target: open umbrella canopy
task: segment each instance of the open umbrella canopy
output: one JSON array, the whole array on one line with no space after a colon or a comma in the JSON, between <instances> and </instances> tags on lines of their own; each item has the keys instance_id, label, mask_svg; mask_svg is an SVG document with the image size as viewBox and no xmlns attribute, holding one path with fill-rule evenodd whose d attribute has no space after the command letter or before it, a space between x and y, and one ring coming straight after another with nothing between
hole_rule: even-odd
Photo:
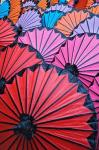
<instances>
[{"instance_id":1,"label":"open umbrella canopy","mask_svg":"<svg viewBox=\"0 0 99 150\"><path fill-rule=\"evenodd\" d=\"M37 50L41 54L43 58L46 62L51 63L51 62L53 59L55 55L59 50L59 49L64 42L65 42L65 38L63 38L61 34L57 32L53 29L47 30L49 29L44 28L38 29L40 28L36 29L38 28L34 29L33 31L29 31L24 34L24 35L19 37L18 41L21 43L27 44L31 46Z\"/></svg>"},{"instance_id":2,"label":"open umbrella canopy","mask_svg":"<svg viewBox=\"0 0 99 150\"><path fill-rule=\"evenodd\" d=\"M72 37L73 36L77 34L88 33L92 33L99 34L99 16L93 16L89 18L88 18L81 23L74 29Z\"/></svg>"},{"instance_id":3,"label":"open umbrella canopy","mask_svg":"<svg viewBox=\"0 0 99 150\"><path fill-rule=\"evenodd\" d=\"M67 13L72 10L72 9L73 8L68 5L61 4L57 4L53 6L52 6L45 10L46 12L50 11L54 11L57 10L62 12Z\"/></svg>"},{"instance_id":4,"label":"open umbrella canopy","mask_svg":"<svg viewBox=\"0 0 99 150\"><path fill-rule=\"evenodd\" d=\"M89 17L89 13L87 12L82 11L84 10L80 11L74 10L68 13L59 20L58 21L55 27L55 28L66 36L70 36L76 26L87 18Z\"/></svg>"},{"instance_id":5,"label":"open umbrella canopy","mask_svg":"<svg viewBox=\"0 0 99 150\"><path fill-rule=\"evenodd\" d=\"M1 61L0 62L0 91L1 93L4 89L5 85L5 83L9 80L17 73L25 68L32 66L36 64L42 63L42 60L39 58L36 57L38 56L36 51L32 51L34 50L28 46L26 46L22 44L16 44L16 45L9 47L7 47L4 51L0 51L0 60L3 60Z\"/></svg>"},{"instance_id":6,"label":"open umbrella canopy","mask_svg":"<svg viewBox=\"0 0 99 150\"><path fill-rule=\"evenodd\" d=\"M9 12L10 4L9 6L9 1L7 0L1 3L0 4L0 19L6 17L4 16L8 16Z\"/></svg>"},{"instance_id":7,"label":"open umbrella canopy","mask_svg":"<svg viewBox=\"0 0 99 150\"><path fill-rule=\"evenodd\" d=\"M10 83L6 85L4 93L0 95L0 148L2 149L6 148L12 150L20 148L20 150L24 149L25 150L43 150L47 149L52 150L66 150L67 147L70 150L86 150L88 149L93 150L95 147L95 132L97 129L95 113L93 105L91 101L87 96L87 93L81 93L79 84L76 82L74 83L70 82L70 75L63 72L57 70L53 67L46 68L46 66L34 66L36 67L26 69L24 72L20 72Z\"/></svg>"},{"instance_id":8,"label":"open umbrella canopy","mask_svg":"<svg viewBox=\"0 0 99 150\"><path fill-rule=\"evenodd\" d=\"M64 69L67 68L70 72L76 76L80 77L79 78L86 87L89 87L97 73L99 73L99 40L98 40L96 35L92 35L84 34L83 35L75 36L74 38L67 40L65 46L61 47L59 52L55 57L55 61L54 59L53 64L59 67Z\"/></svg>"},{"instance_id":9,"label":"open umbrella canopy","mask_svg":"<svg viewBox=\"0 0 99 150\"><path fill-rule=\"evenodd\" d=\"M22 14L18 20L18 23L17 21L16 25L19 29L20 32L25 32L38 27L41 27L41 18L39 13L37 13L39 12L34 10L31 10L27 11L23 14Z\"/></svg>"},{"instance_id":10,"label":"open umbrella canopy","mask_svg":"<svg viewBox=\"0 0 99 150\"><path fill-rule=\"evenodd\" d=\"M0 19L0 50L9 45L13 43L13 41L14 43L17 37L17 34L16 29L12 22L8 19Z\"/></svg>"},{"instance_id":11,"label":"open umbrella canopy","mask_svg":"<svg viewBox=\"0 0 99 150\"><path fill-rule=\"evenodd\" d=\"M61 17L64 16L64 12L57 10L52 10L54 11L50 11L43 13L42 18L42 26L50 29L53 29L56 24Z\"/></svg>"}]
</instances>

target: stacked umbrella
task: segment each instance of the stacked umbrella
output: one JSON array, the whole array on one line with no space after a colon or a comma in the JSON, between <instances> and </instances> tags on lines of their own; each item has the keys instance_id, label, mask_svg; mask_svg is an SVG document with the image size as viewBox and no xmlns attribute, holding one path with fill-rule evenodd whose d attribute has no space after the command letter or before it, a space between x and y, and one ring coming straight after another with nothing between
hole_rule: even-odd
<instances>
[{"instance_id":1,"label":"stacked umbrella","mask_svg":"<svg viewBox=\"0 0 99 150\"><path fill-rule=\"evenodd\" d=\"M77 0L33 0L26 0L22 1L18 0L1 0L0 5L0 149L9 150L84 150L99 150L99 38L98 40L99 32L99 5L98 1L90 0L81 1Z\"/></svg>"}]
</instances>

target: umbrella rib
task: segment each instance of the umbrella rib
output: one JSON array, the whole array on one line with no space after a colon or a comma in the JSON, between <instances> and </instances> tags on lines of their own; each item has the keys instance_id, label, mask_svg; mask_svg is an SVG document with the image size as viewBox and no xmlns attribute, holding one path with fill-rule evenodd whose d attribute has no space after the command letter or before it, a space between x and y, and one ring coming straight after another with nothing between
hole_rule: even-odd
<instances>
[{"instance_id":1,"label":"umbrella rib","mask_svg":"<svg viewBox=\"0 0 99 150\"><path fill-rule=\"evenodd\" d=\"M73 57L75 48L76 40L76 36L74 40L72 53L71 62L69 63L74 64Z\"/></svg>"},{"instance_id":2,"label":"umbrella rib","mask_svg":"<svg viewBox=\"0 0 99 150\"><path fill-rule=\"evenodd\" d=\"M78 50L74 59L74 64L77 64L78 59L77 61L76 59L77 57L81 47L85 38L85 35L84 35L80 43Z\"/></svg>"},{"instance_id":3,"label":"umbrella rib","mask_svg":"<svg viewBox=\"0 0 99 150\"><path fill-rule=\"evenodd\" d=\"M47 150L43 143L41 143L39 139L35 136L35 139L41 144L44 149L45 150Z\"/></svg>"},{"instance_id":4,"label":"umbrella rib","mask_svg":"<svg viewBox=\"0 0 99 150\"><path fill-rule=\"evenodd\" d=\"M43 33L41 37L40 46L39 48L37 46L37 51L39 49L39 52L41 52L41 47L43 39L44 34L44 30L43 29ZM36 46L37 44L37 38L36 40Z\"/></svg>"},{"instance_id":5,"label":"umbrella rib","mask_svg":"<svg viewBox=\"0 0 99 150\"><path fill-rule=\"evenodd\" d=\"M35 137L31 139L34 139L32 141L36 148L36 150L39 150L35 142L35 138L34 140Z\"/></svg>"},{"instance_id":6,"label":"umbrella rib","mask_svg":"<svg viewBox=\"0 0 99 150\"><path fill-rule=\"evenodd\" d=\"M20 93L18 86L18 80L19 79L15 78L16 82L17 91L18 95L21 108L22 114L24 112L23 109L21 98Z\"/></svg>"},{"instance_id":7,"label":"umbrella rib","mask_svg":"<svg viewBox=\"0 0 99 150\"><path fill-rule=\"evenodd\" d=\"M17 106L12 97L10 92L7 87L6 85L6 89L12 102L17 111L18 114L20 114L20 111L19 111ZM17 117L19 116L17 115L16 115Z\"/></svg>"},{"instance_id":8,"label":"umbrella rib","mask_svg":"<svg viewBox=\"0 0 99 150\"><path fill-rule=\"evenodd\" d=\"M13 125L17 125L14 123L6 122L0 121L0 124L4 124Z\"/></svg>"},{"instance_id":9,"label":"umbrella rib","mask_svg":"<svg viewBox=\"0 0 99 150\"><path fill-rule=\"evenodd\" d=\"M18 135L10 145L8 148L8 150L12 150L10 149L14 147L12 146L18 141L19 137Z\"/></svg>"},{"instance_id":10,"label":"umbrella rib","mask_svg":"<svg viewBox=\"0 0 99 150\"><path fill-rule=\"evenodd\" d=\"M4 140L5 141L0 142L0 145L4 144L4 143L16 135L14 134L11 135Z\"/></svg>"},{"instance_id":11,"label":"umbrella rib","mask_svg":"<svg viewBox=\"0 0 99 150\"><path fill-rule=\"evenodd\" d=\"M8 76L7 75L15 64L22 55L24 52L24 48L23 50L18 57L14 62L7 72L6 71L6 75L4 76ZM11 60L12 56L11 55L10 60ZM7 77L8 78L10 75ZM15 49L15 48L14 47L14 49ZM9 62L10 62L10 61L9 61Z\"/></svg>"},{"instance_id":12,"label":"umbrella rib","mask_svg":"<svg viewBox=\"0 0 99 150\"><path fill-rule=\"evenodd\" d=\"M50 129L50 130L52 129L53 130L53 129L56 129L56 130L70 130L71 131L71 130L74 130L74 131L84 131L85 132L87 131L87 132L93 131L93 132L97 132L97 130L91 130L91 129L90 130L87 130L87 129L72 128L72 127L63 127L62 129L61 127L38 127L38 130L39 130L39 128L41 128L41 129ZM90 124L94 124L95 123L96 124L96 122L90 123ZM88 123L89 124L89 123Z\"/></svg>"},{"instance_id":13,"label":"umbrella rib","mask_svg":"<svg viewBox=\"0 0 99 150\"><path fill-rule=\"evenodd\" d=\"M72 90L76 85L75 83L75 85L71 87L71 88L66 91L65 90L65 94L64 92L60 97L55 100L55 102L54 102L41 112L36 118L38 117L42 114L48 109L52 106L58 101L65 95L69 92L71 91L69 90ZM65 77L56 85L56 86L49 94L48 96L42 104L41 106L43 106L45 102L46 102L53 92L54 92L64 79ZM43 115L43 117L44 117L44 116Z\"/></svg>"},{"instance_id":14,"label":"umbrella rib","mask_svg":"<svg viewBox=\"0 0 99 150\"><path fill-rule=\"evenodd\" d=\"M91 112L89 113L84 114L80 114L73 116L63 117L54 119L52 120L44 121L40 123L37 123L38 125L46 123L54 122L64 120L71 119L72 118L79 117L87 115L91 115L96 114L95 112ZM37 121L38 121L38 120L37 119Z\"/></svg>"},{"instance_id":15,"label":"umbrella rib","mask_svg":"<svg viewBox=\"0 0 99 150\"><path fill-rule=\"evenodd\" d=\"M51 144L51 146L55 148L57 150L62 150L58 148L60 147L58 147L48 140L46 139L38 133L36 133L37 135L49 144Z\"/></svg>"},{"instance_id":16,"label":"umbrella rib","mask_svg":"<svg viewBox=\"0 0 99 150\"><path fill-rule=\"evenodd\" d=\"M61 79L59 83L58 81L58 83L54 88L53 90L52 88L52 90L44 101L35 113L34 115L38 114L37 113L41 108L48 99L57 88L61 83L64 79L65 77ZM43 92L44 89L46 85L46 82L44 87L42 87L42 92ZM41 93L40 94L38 99L40 99ZM47 80L46 79L46 81L47 81Z\"/></svg>"},{"instance_id":17,"label":"umbrella rib","mask_svg":"<svg viewBox=\"0 0 99 150\"><path fill-rule=\"evenodd\" d=\"M83 51L78 58L78 61L77 59L76 64L78 64L79 60L82 56L85 51L88 47L94 38L96 36L93 36L93 37L84 49ZM82 43L84 40L83 38L83 40ZM85 38L85 37L84 36L84 38Z\"/></svg>"},{"instance_id":18,"label":"umbrella rib","mask_svg":"<svg viewBox=\"0 0 99 150\"><path fill-rule=\"evenodd\" d=\"M4 65L7 55L7 51L8 52L7 50L3 61L1 72L0 75L2 78L2 73ZM8 49L8 48L7 47L7 49ZM3 52L2 51L2 53L3 53ZM2 58L2 55L1 56Z\"/></svg>"},{"instance_id":19,"label":"umbrella rib","mask_svg":"<svg viewBox=\"0 0 99 150\"><path fill-rule=\"evenodd\" d=\"M55 59L57 59L60 64L65 68L65 65L63 64L62 63L58 57L56 55ZM54 61L53 60L53 62L54 62Z\"/></svg>"},{"instance_id":20,"label":"umbrella rib","mask_svg":"<svg viewBox=\"0 0 99 150\"><path fill-rule=\"evenodd\" d=\"M83 148L87 148L89 150L91 149L85 145L71 140L65 139L61 137L59 137L52 133L52 134L44 132L45 131L40 131L39 129L39 132L45 134L45 135L54 136L52 137L57 138L61 140L73 143L83 147Z\"/></svg>"},{"instance_id":21,"label":"umbrella rib","mask_svg":"<svg viewBox=\"0 0 99 150\"><path fill-rule=\"evenodd\" d=\"M73 101L68 103L69 104L66 104L63 106L51 112L40 118L35 121L37 121L50 115L57 112L58 111L66 107L67 106L68 106L77 101L80 100L80 99L86 97L84 96L81 97Z\"/></svg>"},{"instance_id":22,"label":"umbrella rib","mask_svg":"<svg viewBox=\"0 0 99 150\"><path fill-rule=\"evenodd\" d=\"M47 44L50 37L53 31L54 30L52 30L46 40L45 44L44 44L40 53L42 53L42 52L44 49L46 45Z\"/></svg>"},{"instance_id":23,"label":"umbrella rib","mask_svg":"<svg viewBox=\"0 0 99 150\"><path fill-rule=\"evenodd\" d=\"M21 136L20 139L17 145L16 150L18 150L18 149L23 138Z\"/></svg>"},{"instance_id":24,"label":"umbrella rib","mask_svg":"<svg viewBox=\"0 0 99 150\"><path fill-rule=\"evenodd\" d=\"M86 55L85 55L84 59L83 57L80 62L81 64L78 64L78 68L79 67L93 58L98 55L99 55L99 53L96 54L82 63L81 62L82 61L86 58L85 57L87 57L95 48L99 46L99 44L97 45ZM79 63L79 62L78 61L78 63Z\"/></svg>"},{"instance_id":25,"label":"umbrella rib","mask_svg":"<svg viewBox=\"0 0 99 150\"><path fill-rule=\"evenodd\" d=\"M28 113L27 110L27 101L28 97L27 93L28 89L27 90L28 86L28 82L27 84L28 80L28 72L26 68L26 86L25 91L26 89L25 94L25 113L27 114Z\"/></svg>"},{"instance_id":26,"label":"umbrella rib","mask_svg":"<svg viewBox=\"0 0 99 150\"><path fill-rule=\"evenodd\" d=\"M45 84L44 84L40 93L37 99L33 109L32 112L33 115L33 112L35 109L37 105L37 104L39 101L43 91L46 86L47 82L48 82L53 71L53 69L52 69L49 75L46 80ZM36 112L37 114L37 111ZM35 117L35 114L34 115Z\"/></svg>"},{"instance_id":27,"label":"umbrella rib","mask_svg":"<svg viewBox=\"0 0 99 150\"><path fill-rule=\"evenodd\" d=\"M10 71L8 70L7 74L6 71L7 67L10 63L10 61L14 53L15 49L15 46L11 54L5 67L5 68L4 72L6 73L5 76L5 78L8 73ZM8 51L7 49L6 52ZM6 60L6 59L5 58L5 60Z\"/></svg>"},{"instance_id":28,"label":"umbrella rib","mask_svg":"<svg viewBox=\"0 0 99 150\"><path fill-rule=\"evenodd\" d=\"M38 67L38 71L36 77L34 86L32 95L29 107L29 115L32 107L33 101L33 99L34 95L37 83L37 82L39 75L40 71L40 67ZM32 111L31 114L32 116ZM32 110L33 112L33 109Z\"/></svg>"},{"instance_id":29,"label":"umbrella rib","mask_svg":"<svg viewBox=\"0 0 99 150\"><path fill-rule=\"evenodd\" d=\"M9 118L17 122L19 121L14 118L0 111L0 113Z\"/></svg>"},{"instance_id":30,"label":"umbrella rib","mask_svg":"<svg viewBox=\"0 0 99 150\"><path fill-rule=\"evenodd\" d=\"M17 113L15 113L13 109L0 97L1 100L8 109L16 116L17 116L18 119L18 117Z\"/></svg>"},{"instance_id":31,"label":"umbrella rib","mask_svg":"<svg viewBox=\"0 0 99 150\"><path fill-rule=\"evenodd\" d=\"M33 56L32 54L28 59L27 57L27 61L26 59L17 69L16 67L16 70L11 73L13 74L14 73L21 67L30 59L33 57L34 53L33 52ZM9 78L11 76L9 75L7 78ZM38 63L41 61L40 59ZM33 65L33 64L32 63L32 65Z\"/></svg>"},{"instance_id":32,"label":"umbrella rib","mask_svg":"<svg viewBox=\"0 0 99 150\"><path fill-rule=\"evenodd\" d=\"M62 49L60 52L61 52L65 63L66 65L66 60L63 53ZM65 66L63 65L63 66ZM61 61L60 61L61 62ZM62 64L62 63L61 63Z\"/></svg>"}]
</instances>

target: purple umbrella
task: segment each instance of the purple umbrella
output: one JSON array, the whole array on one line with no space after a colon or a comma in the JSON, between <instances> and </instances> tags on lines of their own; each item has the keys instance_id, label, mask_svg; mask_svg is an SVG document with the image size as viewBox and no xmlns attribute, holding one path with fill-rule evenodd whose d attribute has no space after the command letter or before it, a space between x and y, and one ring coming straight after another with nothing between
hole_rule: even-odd
<instances>
[{"instance_id":1,"label":"purple umbrella","mask_svg":"<svg viewBox=\"0 0 99 150\"><path fill-rule=\"evenodd\" d=\"M35 7L37 5L32 1L25 1L27 2L23 3L23 7L22 5L23 8L28 7Z\"/></svg>"},{"instance_id":2,"label":"purple umbrella","mask_svg":"<svg viewBox=\"0 0 99 150\"><path fill-rule=\"evenodd\" d=\"M18 29L23 31L21 32L25 32L29 30L34 28L41 27L41 19L40 14L36 11L32 10L28 10L30 11L27 11L23 14L21 15L16 25L16 26L20 28Z\"/></svg>"},{"instance_id":3,"label":"purple umbrella","mask_svg":"<svg viewBox=\"0 0 99 150\"><path fill-rule=\"evenodd\" d=\"M99 16L94 16L85 20L76 27L73 32L73 36L78 34L87 33L92 33L99 34Z\"/></svg>"},{"instance_id":4,"label":"purple umbrella","mask_svg":"<svg viewBox=\"0 0 99 150\"><path fill-rule=\"evenodd\" d=\"M46 9L46 12L56 10L61 11L65 13L70 12L72 9L73 8L67 5L61 4L56 4L56 5L49 7L51 8Z\"/></svg>"}]
</instances>

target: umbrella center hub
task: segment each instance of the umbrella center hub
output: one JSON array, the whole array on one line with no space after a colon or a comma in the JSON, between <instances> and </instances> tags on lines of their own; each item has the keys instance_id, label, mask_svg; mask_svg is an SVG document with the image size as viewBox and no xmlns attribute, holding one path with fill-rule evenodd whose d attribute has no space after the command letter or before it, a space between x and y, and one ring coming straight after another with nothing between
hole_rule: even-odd
<instances>
[{"instance_id":1,"label":"umbrella center hub","mask_svg":"<svg viewBox=\"0 0 99 150\"><path fill-rule=\"evenodd\" d=\"M65 68L73 74L73 75L78 76L79 74L79 72L77 66L74 64L72 65L68 63L69 64L66 64Z\"/></svg>"},{"instance_id":2,"label":"umbrella center hub","mask_svg":"<svg viewBox=\"0 0 99 150\"><path fill-rule=\"evenodd\" d=\"M0 81L0 93L3 93L5 87L6 81L4 78L1 78Z\"/></svg>"},{"instance_id":3,"label":"umbrella center hub","mask_svg":"<svg viewBox=\"0 0 99 150\"><path fill-rule=\"evenodd\" d=\"M20 121L18 125L14 127L14 132L17 134L23 134L27 139L31 139L35 133L36 129L36 126L33 122L34 120L32 116L26 114L22 114L20 117Z\"/></svg>"}]
</instances>

